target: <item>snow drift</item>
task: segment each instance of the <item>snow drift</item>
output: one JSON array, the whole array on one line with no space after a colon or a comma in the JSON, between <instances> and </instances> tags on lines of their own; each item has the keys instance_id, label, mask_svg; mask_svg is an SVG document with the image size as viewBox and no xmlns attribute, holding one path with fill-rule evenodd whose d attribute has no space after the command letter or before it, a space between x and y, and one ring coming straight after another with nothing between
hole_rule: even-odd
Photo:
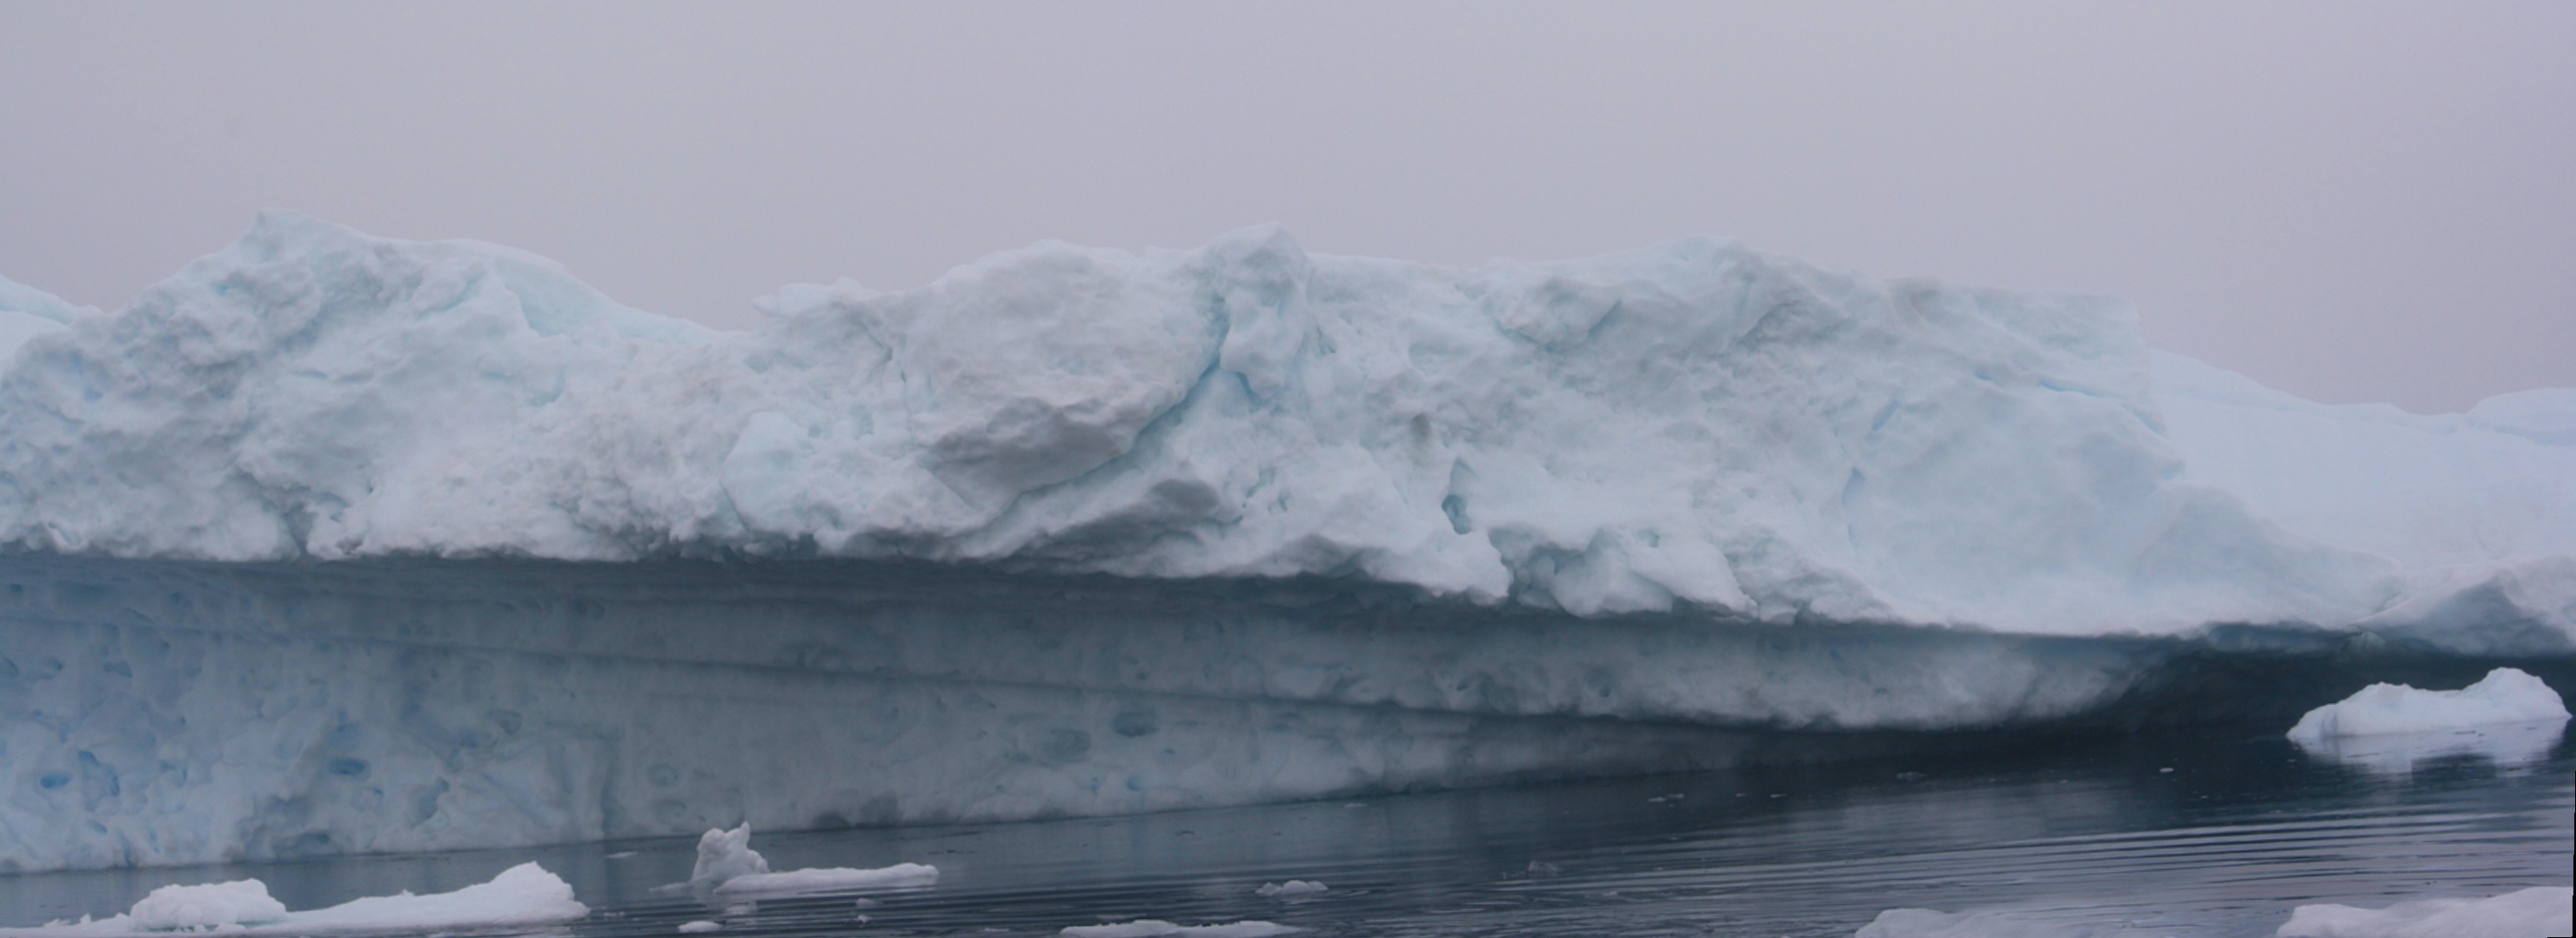
<instances>
[{"instance_id":1,"label":"snow drift","mask_svg":"<svg viewBox=\"0 0 2576 938\"><path fill-rule=\"evenodd\" d=\"M1729 617L1966 625L2023 632L2173 632L2233 621L2377 626L2437 644L2550 653L2568 649L2576 587L2566 395L2512 395L2450 422L2309 406L2171 359L2154 371L2123 304L1872 280L1705 239L1583 260L1460 270L1305 254L1279 229L1246 229L1198 250L1134 254L1051 243L983 259L918 290L883 294L852 284L790 287L761 302L776 319L754 333L724 334L619 306L537 257L475 242L403 243L271 212L244 238L110 314L68 315L60 303L12 286L13 327L70 319L25 339L0 385L0 539L24 551L217 560L498 555L588 560L809 553L1161 578L1333 576L1418 587L1431 595L1597 615L1682 609ZM2404 467L2303 473L2272 458L2349 436L2356 455L2406 455Z\"/></svg>"}]
</instances>

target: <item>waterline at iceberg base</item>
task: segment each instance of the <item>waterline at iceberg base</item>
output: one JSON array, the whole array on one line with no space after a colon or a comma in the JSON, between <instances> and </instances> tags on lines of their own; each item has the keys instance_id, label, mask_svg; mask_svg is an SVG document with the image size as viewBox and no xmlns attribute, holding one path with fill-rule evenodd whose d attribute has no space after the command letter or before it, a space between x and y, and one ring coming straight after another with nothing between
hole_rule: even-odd
<instances>
[{"instance_id":1,"label":"waterline at iceberg base","mask_svg":"<svg viewBox=\"0 0 2576 938\"><path fill-rule=\"evenodd\" d=\"M0 855L18 871L513 846L698 832L742 820L771 830L1106 814L1608 775L1751 767L1994 747L2008 731L2091 733L2194 722L2293 721L2301 709L2382 677L2464 682L2480 663L2304 630L2232 629L2193 639L2033 636L1883 626L1735 624L1668 615L1579 620L1561 613L1511 612L1323 582L1155 582L842 562L394 562L243 564L18 557L0 561L0 691L12 796L0 805ZM2574 668L2543 658L2521 663L2563 682Z\"/></svg>"},{"instance_id":2,"label":"waterline at iceberg base","mask_svg":"<svg viewBox=\"0 0 2576 938\"><path fill-rule=\"evenodd\" d=\"M274 212L241 240L109 312L0 280L0 867L30 870L520 845L649 835L1097 814L1970 748L2001 736L2233 722L2275 731L2375 680L2454 688L2506 663L2565 688L2576 657L2576 391L2522 391L2443 418L2309 403L2142 344L2125 304L1870 279L1703 238L1578 261L1457 268L1309 255L1277 228L1246 229L1197 250L1132 253L1050 243L991 257L913 291L797 285L763 301L769 325L731 334L620 306L541 258L481 242L401 242Z\"/></svg>"}]
</instances>

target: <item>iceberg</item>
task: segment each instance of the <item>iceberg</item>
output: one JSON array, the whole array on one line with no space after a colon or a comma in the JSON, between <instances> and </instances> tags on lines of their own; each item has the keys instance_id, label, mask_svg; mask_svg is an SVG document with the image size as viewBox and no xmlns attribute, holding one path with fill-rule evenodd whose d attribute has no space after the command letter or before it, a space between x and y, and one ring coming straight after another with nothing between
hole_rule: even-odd
<instances>
[{"instance_id":1,"label":"iceberg","mask_svg":"<svg viewBox=\"0 0 2576 938\"><path fill-rule=\"evenodd\" d=\"M2375 683L2345 699L2308 711L2286 735L2304 751L2320 757L2390 773L2409 772L2419 762L2455 756L2478 757L2507 767L2543 760L2559 740L2571 715L2560 695L2539 678L2514 668L2497 668L2476 683L2456 691L2427 691L2399 684Z\"/></svg>"},{"instance_id":2,"label":"iceberg","mask_svg":"<svg viewBox=\"0 0 2576 938\"><path fill-rule=\"evenodd\" d=\"M397 242L287 213L265 213L242 240L107 312L0 281L0 323L18 343L0 370L0 746L0 869L33 870L509 846L622 837L1118 813L1859 755L1958 744L1947 731L2280 719L2399 670L2507 660L2556 680L2576 658L2576 395L2524 391L2451 418L2313 405L2143 345L2125 304L1877 280L1702 238L1584 260L1455 268L1307 254L1279 228L1245 229L1197 249L1129 252L1047 243L982 259L914 291L795 285L762 300L765 327L724 333L619 305L542 258L481 242Z\"/></svg>"}]
</instances>

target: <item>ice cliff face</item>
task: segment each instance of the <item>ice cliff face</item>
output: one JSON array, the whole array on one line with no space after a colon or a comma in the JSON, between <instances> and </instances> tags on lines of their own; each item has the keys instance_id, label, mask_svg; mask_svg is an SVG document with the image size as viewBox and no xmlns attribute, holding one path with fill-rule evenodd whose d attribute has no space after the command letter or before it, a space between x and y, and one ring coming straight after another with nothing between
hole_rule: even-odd
<instances>
[{"instance_id":1,"label":"ice cliff face","mask_svg":"<svg viewBox=\"0 0 2576 938\"><path fill-rule=\"evenodd\" d=\"M2220 444L2206 411L2238 405L2201 393L2173 417L2124 305L1870 280L1703 239L1578 261L1452 269L1305 254L1278 229L1248 229L1196 250L1136 254L1052 244L992 256L912 292L798 285L763 301L774 321L753 333L719 333L618 306L539 258L485 244L391 242L289 214L267 214L238 245L196 263L115 313L84 315L14 284L0 298L23 341L0 383L0 540L24 551L214 560L494 555L616 561L657 555L823 555L999 564L1007 569L1149 577L1350 577L1590 616L1671 609L1734 618L1952 624L2035 632L2185 631L2223 621L2348 625L2425 603L2480 604L2494 642L2567 647L2568 535L2540 535L2490 576L2377 540L2385 513L2337 514L2378 490L2318 491L2261 465L2331 420L2311 405L2237 444ZM2535 393L2459 424L2566 460L2565 399ZM2496 496L2537 501L2543 522L2574 511L2566 485ZM2490 455L2432 440L2425 460L2476 463Z\"/></svg>"}]
</instances>

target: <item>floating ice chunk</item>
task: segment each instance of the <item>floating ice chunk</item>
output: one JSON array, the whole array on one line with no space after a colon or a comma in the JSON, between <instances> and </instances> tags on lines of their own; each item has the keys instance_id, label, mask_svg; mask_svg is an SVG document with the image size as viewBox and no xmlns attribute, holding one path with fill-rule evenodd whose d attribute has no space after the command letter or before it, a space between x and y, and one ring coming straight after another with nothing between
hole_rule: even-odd
<instances>
[{"instance_id":1,"label":"floating ice chunk","mask_svg":"<svg viewBox=\"0 0 2576 938\"><path fill-rule=\"evenodd\" d=\"M2571 922L2571 902L2576 902L2576 890L2568 887L2537 887L2483 899L2440 899L2403 902L2378 910L2335 904L2302 905L2294 910L2290 920L2275 933L2282 938L2541 938L2576 934L2576 922Z\"/></svg>"},{"instance_id":2,"label":"floating ice chunk","mask_svg":"<svg viewBox=\"0 0 2576 938\"><path fill-rule=\"evenodd\" d=\"M729 879L715 889L718 894L730 897L800 895L876 889L935 886L940 874L936 866L914 863L900 863L889 867L868 869L836 868L811 868L782 872L746 874Z\"/></svg>"},{"instance_id":3,"label":"floating ice chunk","mask_svg":"<svg viewBox=\"0 0 2576 938\"><path fill-rule=\"evenodd\" d=\"M1871 922L1858 930L1853 938L2119 938L2140 933L2137 929L2117 924L2074 923L2051 920L2051 916L2029 910L1990 910L1949 913L1919 908L1902 908L1883 911Z\"/></svg>"},{"instance_id":4,"label":"floating ice chunk","mask_svg":"<svg viewBox=\"0 0 2576 938\"><path fill-rule=\"evenodd\" d=\"M718 922L707 920L695 920L679 925L676 930L682 934L696 934L709 933L721 930L723 926Z\"/></svg>"},{"instance_id":5,"label":"floating ice chunk","mask_svg":"<svg viewBox=\"0 0 2576 938\"><path fill-rule=\"evenodd\" d=\"M128 913L135 927L154 930L197 929L264 924L281 920L288 914L284 906L269 895L262 880L249 879L229 882L198 885L172 885L160 887L139 902Z\"/></svg>"},{"instance_id":6,"label":"floating ice chunk","mask_svg":"<svg viewBox=\"0 0 2576 938\"><path fill-rule=\"evenodd\" d=\"M1165 938L1170 935L1179 938L1265 938L1305 931L1303 929L1257 920L1248 920L1224 924L1184 926L1161 920L1142 919L1128 922L1089 926L1069 926L1059 933L1067 938Z\"/></svg>"},{"instance_id":7,"label":"floating ice chunk","mask_svg":"<svg viewBox=\"0 0 2576 938\"><path fill-rule=\"evenodd\" d=\"M2567 720L2571 715L2560 695L2539 678L2514 668L2497 668L2477 683L2456 691L2426 691L2403 685L2376 683L2341 701L2308 711L2288 733L2290 739L2311 745L2329 738L2385 734L2457 731L2481 726Z\"/></svg>"},{"instance_id":8,"label":"floating ice chunk","mask_svg":"<svg viewBox=\"0 0 2576 938\"><path fill-rule=\"evenodd\" d=\"M2344 700L2309 711L2287 735L2310 755L2390 773L2404 773L2422 761L2457 756L2481 757L2502 765L2528 764L2548 756L2570 715L2559 695L2538 678L2516 669L2499 668L2469 687L2455 691L2425 691L2402 685L2374 684Z\"/></svg>"},{"instance_id":9,"label":"floating ice chunk","mask_svg":"<svg viewBox=\"0 0 2576 938\"><path fill-rule=\"evenodd\" d=\"M575 900L569 884L531 862L504 871L491 881L446 893L368 897L318 910L286 913L267 897L265 885L255 880L218 884L224 888L188 887L158 890L127 914L100 920L55 923L29 928L0 928L0 938L162 938L175 930L209 928L238 938L338 938L443 929L508 927L567 923L588 916L588 907ZM215 921L224 915L215 902L233 902L231 921ZM255 895L265 906L246 900Z\"/></svg>"},{"instance_id":10,"label":"floating ice chunk","mask_svg":"<svg viewBox=\"0 0 2576 938\"><path fill-rule=\"evenodd\" d=\"M876 869L812 868L772 873L766 860L749 846L751 831L748 821L731 830L709 829L700 838L695 866L688 886L732 898L751 896L767 897L935 885L940 873L935 866L907 862Z\"/></svg>"},{"instance_id":11,"label":"floating ice chunk","mask_svg":"<svg viewBox=\"0 0 2576 938\"><path fill-rule=\"evenodd\" d=\"M769 873L769 867L764 857L749 847L751 828L747 821L732 829L711 829L703 833L698 844L690 885L703 888L717 888L736 878Z\"/></svg>"},{"instance_id":12,"label":"floating ice chunk","mask_svg":"<svg viewBox=\"0 0 2576 938\"><path fill-rule=\"evenodd\" d=\"M1328 891L1329 887L1322 882L1293 879L1281 884L1265 883L1254 891L1264 897L1290 897L1315 894Z\"/></svg>"}]
</instances>

